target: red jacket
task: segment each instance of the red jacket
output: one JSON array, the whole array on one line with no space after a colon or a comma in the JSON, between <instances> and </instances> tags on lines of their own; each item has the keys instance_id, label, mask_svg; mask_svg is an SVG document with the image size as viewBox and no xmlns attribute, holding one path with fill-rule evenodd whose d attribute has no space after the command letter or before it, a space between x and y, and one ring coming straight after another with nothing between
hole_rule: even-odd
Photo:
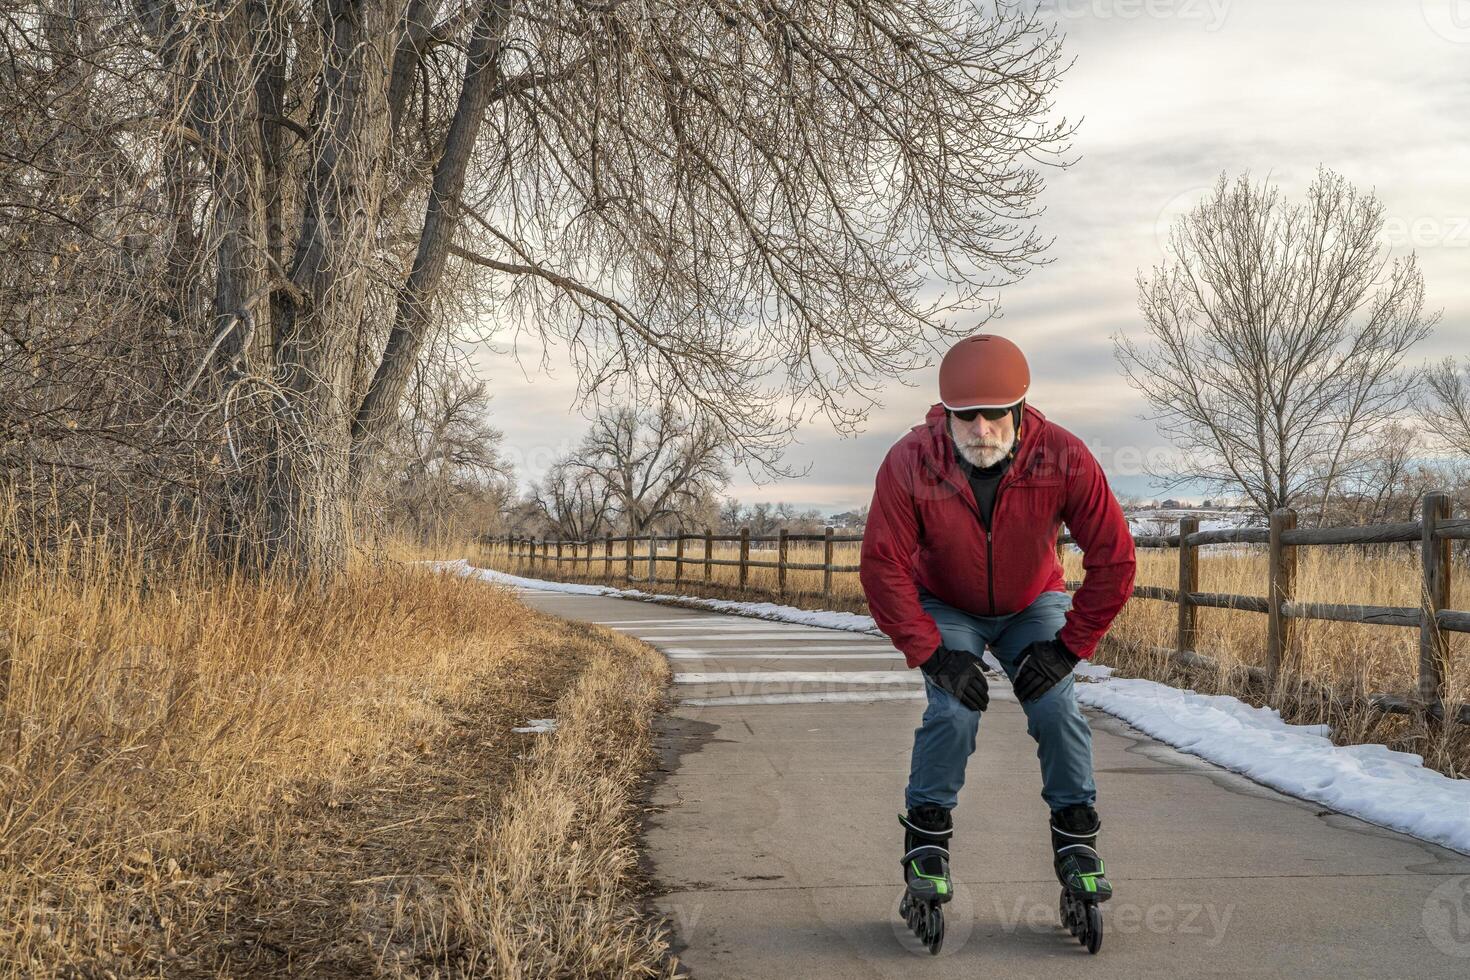
<instances>
[{"instance_id":1,"label":"red jacket","mask_svg":"<svg viewBox=\"0 0 1470 980\"><path fill-rule=\"evenodd\" d=\"M1058 638L1075 654L1087 659L1130 595L1135 572L1134 548L1128 525L1097 461L1080 439L1027 405L1015 458L998 486L989 534L984 530L969 482L955 458L942 404L928 412L926 425L915 427L890 449L880 469L861 548L860 577L872 616L913 668L928 658L941 643L940 630L918 602L919 585L950 606L981 616L1010 614L1026 608L1044 591L1065 591L1065 581L1054 545L1064 521L1084 553L1085 576Z\"/></svg>"}]
</instances>

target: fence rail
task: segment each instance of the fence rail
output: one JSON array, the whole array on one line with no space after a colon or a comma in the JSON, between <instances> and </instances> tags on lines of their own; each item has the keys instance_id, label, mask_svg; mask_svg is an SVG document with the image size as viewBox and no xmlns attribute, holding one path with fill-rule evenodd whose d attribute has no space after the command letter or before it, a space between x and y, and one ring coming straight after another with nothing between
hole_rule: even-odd
<instances>
[{"instance_id":1,"label":"fence rail","mask_svg":"<svg viewBox=\"0 0 1470 980\"><path fill-rule=\"evenodd\" d=\"M1199 530L1197 517L1184 516L1175 535L1134 535L1135 547L1178 550L1178 587L1134 586L1132 597L1178 605L1177 639L1169 654L1187 664L1214 662L1198 650L1198 609L1214 608L1265 614L1265 668L1250 668L1270 686L1296 666L1295 624L1303 619L1418 629L1419 635L1418 689L1409 694L1374 694L1370 701L1380 711L1417 715L1433 726L1446 720L1470 724L1470 704L1447 709L1443 702L1449 655L1447 633L1470 633L1470 611L1451 610L1452 542L1470 539L1470 518L1453 518L1449 495L1434 492L1423 497L1420 520L1390 524L1323 528L1298 528L1296 512L1285 508L1270 515L1268 527ZM604 577L611 578L614 561L622 564L625 581L686 582L686 566L701 570L703 582L711 582L713 567L738 567L739 589L748 590L750 569L776 569L778 597L787 597L789 571L822 571L824 596L831 598L833 575L858 573L859 565L834 563L834 544L861 543L862 535L825 533L751 535L747 527L735 535L698 534L611 536L591 540L567 541L506 536L496 539L519 566L529 562L530 569L581 563L591 576L594 561L602 563ZM1298 548L1305 547L1418 542L1421 568L1421 605L1406 607L1300 602L1295 597ZM1199 592L1199 548L1219 544L1265 545L1269 559L1265 596ZM823 543L823 562L790 561L790 543ZM777 545L776 560L751 559L751 543ZM714 544L739 544L739 559L714 558ZM658 563L674 564L674 579L659 579ZM686 554L687 542L703 542L702 556ZM1074 539L1063 534L1057 541L1058 552ZM674 544L674 555L660 554L660 545ZM646 576L634 578L636 563L646 568ZM1068 580L1067 588L1074 591L1082 583ZM614 556L614 544L622 545L622 555Z\"/></svg>"}]
</instances>

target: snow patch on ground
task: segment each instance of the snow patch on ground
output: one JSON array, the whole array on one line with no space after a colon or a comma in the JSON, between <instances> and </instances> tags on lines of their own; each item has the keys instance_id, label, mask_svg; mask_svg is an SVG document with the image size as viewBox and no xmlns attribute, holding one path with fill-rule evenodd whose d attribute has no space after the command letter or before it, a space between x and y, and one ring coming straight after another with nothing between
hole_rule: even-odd
<instances>
[{"instance_id":1,"label":"snow patch on ground","mask_svg":"<svg viewBox=\"0 0 1470 980\"><path fill-rule=\"evenodd\" d=\"M1252 706L1228 695L1205 695L1135 678L1100 677L1099 682L1076 685L1078 702L1114 715L1152 737L1287 794L1327 805L1342 812L1470 855L1470 780L1456 780L1423 766L1422 756L1391 750L1380 744L1333 745L1327 725L1295 725L1284 722L1276 709Z\"/></svg>"},{"instance_id":2,"label":"snow patch on ground","mask_svg":"<svg viewBox=\"0 0 1470 980\"><path fill-rule=\"evenodd\" d=\"M553 718L545 718L543 719L529 719L525 727L513 727L512 731L516 733L547 733L554 732L557 727L557 720Z\"/></svg>"},{"instance_id":3,"label":"snow patch on ground","mask_svg":"<svg viewBox=\"0 0 1470 980\"><path fill-rule=\"evenodd\" d=\"M1110 667L1083 663L1076 668L1078 702L1118 717L1151 737L1290 795L1317 802L1360 819L1470 854L1470 780L1456 780L1423 766L1422 757L1373 744L1334 746L1326 725L1294 725L1284 722L1275 709L1254 707L1228 695L1204 695L1143 679L1114 677ZM872 619L857 614L803 610L771 603L753 603L679 596L677 602L734 614L862 633L878 633ZM624 589L527 579L473 566L463 561L430 563L441 571L473 575L498 585L588 595L602 595L667 602L671 597ZM685 703L707 705L810 703L925 697L923 690L912 691L834 692L737 696L690 700Z\"/></svg>"},{"instance_id":4,"label":"snow patch on ground","mask_svg":"<svg viewBox=\"0 0 1470 980\"><path fill-rule=\"evenodd\" d=\"M841 612L804 610L791 606L765 602L747 602L690 596L673 596L634 589L537 580L472 566L465 560L427 563L436 570L474 576L500 586L583 595L597 595L669 603L712 610L771 621L799 624L823 628L881 635L871 617Z\"/></svg>"}]
</instances>

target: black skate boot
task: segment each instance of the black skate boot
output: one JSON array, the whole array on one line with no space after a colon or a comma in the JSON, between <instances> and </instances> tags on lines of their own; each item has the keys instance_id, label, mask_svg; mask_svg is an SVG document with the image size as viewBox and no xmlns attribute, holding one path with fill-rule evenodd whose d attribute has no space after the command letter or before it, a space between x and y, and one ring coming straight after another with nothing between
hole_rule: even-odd
<instances>
[{"instance_id":1,"label":"black skate boot","mask_svg":"<svg viewBox=\"0 0 1470 980\"><path fill-rule=\"evenodd\" d=\"M899 821L905 828L905 853L901 861L905 876L906 892L900 903L899 911L915 934L928 948L931 954L939 954L944 934L942 906L953 898L949 866L949 842L952 836L952 819L949 811L937 805L923 805L910 809L907 815L899 815Z\"/></svg>"},{"instance_id":2,"label":"black skate boot","mask_svg":"<svg viewBox=\"0 0 1470 980\"><path fill-rule=\"evenodd\" d=\"M1053 812L1050 823L1056 875L1063 887L1060 902L1062 924L1092 953L1097 953L1102 941L1102 924L1099 905L1112 897L1112 886L1104 875L1105 867L1095 846L1100 820L1095 810L1087 804L1075 804Z\"/></svg>"}]
</instances>

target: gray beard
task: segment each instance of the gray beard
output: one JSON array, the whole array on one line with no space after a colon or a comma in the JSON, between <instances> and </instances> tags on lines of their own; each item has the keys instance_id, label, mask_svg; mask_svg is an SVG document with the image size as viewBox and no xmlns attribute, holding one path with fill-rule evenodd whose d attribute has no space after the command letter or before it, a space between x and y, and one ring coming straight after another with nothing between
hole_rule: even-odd
<instances>
[{"instance_id":1,"label":"gray beard","mask_svg":"<svg viewBox=\"0 0 1470 980\"><path fill-rule=\"evenodd\" d=\"M1007 457L1009 450L1005 448L969 448L956 443L957 450L962 458L973 467L980 469L987 469L997 464Z\"/></svg>"},{"instance_id":2,"label":"gray beard","mask_svg":"<svg viewBox=\"0 0 1470 980\"><path fill-rule=\"evenodd\" d=\"M970 465L978 469L987 469L1001 462L1010 453L1010 448L970 448L959 443L954 436L952 424L947 423L948 433L960 456Z\"/></svg>"}]
</instances>

